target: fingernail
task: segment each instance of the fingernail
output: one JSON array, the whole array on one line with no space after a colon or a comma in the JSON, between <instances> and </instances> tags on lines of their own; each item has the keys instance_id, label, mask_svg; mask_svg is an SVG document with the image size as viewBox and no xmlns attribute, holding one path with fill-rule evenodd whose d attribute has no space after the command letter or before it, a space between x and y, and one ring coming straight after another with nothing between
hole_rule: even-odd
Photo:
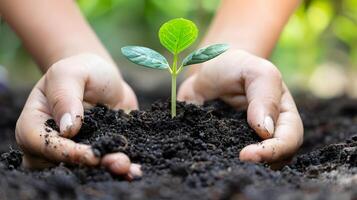
<instances>
[{"instance_id":1,"label":"fingernail","mask_svg":"<svg viewBox=\"0 0 357 200\"><path fill-rule=\"evenodd\" d=\"M65 131L66 132L69 131L73 125L73 123L71 115L69 113L65 113L62 117L60 121L60 134L63 135Z\"/></svg>"},{"instance_id":2,"label":"fingernail","mask_svg":"<svg viewBox=\"0 0 357 200\"><path fill-rule=\"evenodd\" d=\"M131 164L129 174L130 172L130 174L133 178L137 178L142 176L142 174L141 165L137 164Z\"/></svg>"},{"instance_id":3,"label":"fingernail","mask_svg":"<svg viewBox=\"0 0 357 200\"><path fill-rule=\"evenodd\" d=\"M274 123L271 117L270 116L266 116L264 122L264 126L267 131L268 131L271 136L274 134Z\"/></svg>"}]
</instances>

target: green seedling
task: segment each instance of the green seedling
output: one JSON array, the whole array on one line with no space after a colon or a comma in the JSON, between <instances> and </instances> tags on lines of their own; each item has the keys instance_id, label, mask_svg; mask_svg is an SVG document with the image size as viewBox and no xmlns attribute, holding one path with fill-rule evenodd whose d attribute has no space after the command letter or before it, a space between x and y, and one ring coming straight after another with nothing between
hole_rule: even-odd
<instances>
[{"instance_id":1,"label":"green seedling","mask_svg":"<svg viewBox=\"0 0 357 200\"><path fill-rule=\"evenodd\" d=\"M123 55L134 63L145 67L157 69L164 69L170 72L172 81L171 98L171 116L176 117L176 79L180 72L187 66L205 62L216 57L224 52L228 49L228 45L224 44L216 44L205 47L192 52L186 58L185 57L180 65L179 60L179 54L184 50L194 43L198 35L198 30L195 24L189 20L181 18L173 19L165 23L160 27L159 34L159 38L160 42L167 50L173 54L173 61L171 67L163 55L149 48L140 46L126 46L121 49Z\"/></svg>"}]
</instances>

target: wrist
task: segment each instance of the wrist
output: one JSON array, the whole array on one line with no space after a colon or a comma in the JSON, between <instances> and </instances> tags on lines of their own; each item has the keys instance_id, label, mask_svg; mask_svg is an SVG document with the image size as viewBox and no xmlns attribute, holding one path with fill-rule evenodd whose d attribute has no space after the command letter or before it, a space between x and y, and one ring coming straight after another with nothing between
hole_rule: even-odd
<instances>
[{"instance_id":1,"label":"wrist","mask_svg":"<svg viewBox=\"0 0 357 200\"><path fill-rule=\"evenodd\" d=\"M103 49L98 50L89 46L84 46L77 43L76 45L68 45L64 44L63 46L53 47L51 47L53 48L48 50L48 55L45 63L39 63L41 68L42 72L46 72L53 64L63 59L76 56L85 55L91 55L94 57L99 57L103 60L104 60L110 64L115 66L115 64L113 60L109 54ZM67 47L72 47L70 48L65 48Z\"/></svg>"},{"instance_id":2,"label":"wrist","mask_svg":"<svg viewBox=\"0 0 357 200\"><path fill-rule=\"evenodd\" d=\"M112 60L113 59L108 59L99 54L90 52L79 52L81 53L70 55L69 53L69 56L63 55L63 58L61 58L57 60L46 69L49 69L53 67L53 66L58 65L70 67L77 67L81 68L86 71L100 70L106 72L111 75L116 76L120 79L122 79L121 73L120 72L117 66Z\"/></svg>"}]
</instances>

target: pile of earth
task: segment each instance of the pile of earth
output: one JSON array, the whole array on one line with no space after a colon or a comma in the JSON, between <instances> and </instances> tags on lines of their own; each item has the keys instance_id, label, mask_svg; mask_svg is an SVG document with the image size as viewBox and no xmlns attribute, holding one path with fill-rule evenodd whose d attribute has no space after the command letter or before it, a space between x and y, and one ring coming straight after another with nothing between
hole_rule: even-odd
<instances>
[{"instance_id":1,"label":"pile of earth","mask_svg":"<svg viewBox=\"0 0 357 200\"><path fill-rule=\"evenodd\" d=\"M122 111L112 111L103 106L98 106L85 112L84 122L79 134L73 139L78 142L92 145L94 152L99 156L109 152L125 152L133 162L141 164L144 174L143 178L128 182L120 177L112 175L102 168L91 168L61 164L57 167L40 171L29 171L21 168L21 152L15 148L2 154L0 160L0 199L306 199L350 199L357 198L357 158L357 101L345 98L341 98L325 101L305 97L298 103L305 126L304 144L292 163L279 170L274 171L264 164L255 164L242 162L238 160L239 151L246 145L259 142L259 138L247 124L245 112L236 111L219 101L210 102L201 107L189 104L179 103L177 117L171 118L169 109L170 105L165 100L153 103L150 109L135 111L127 114Z\"/></svg>"}]
</instances>

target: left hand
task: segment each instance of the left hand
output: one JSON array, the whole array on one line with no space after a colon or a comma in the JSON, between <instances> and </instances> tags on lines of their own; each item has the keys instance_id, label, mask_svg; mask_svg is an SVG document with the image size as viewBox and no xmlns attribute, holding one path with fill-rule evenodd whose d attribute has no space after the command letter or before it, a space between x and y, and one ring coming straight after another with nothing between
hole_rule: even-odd
<instances>
[{"instance_id":1,"label":"left hand","mask_svg":"<svg viewBox=\"0 0 357 200\"><path fill-rule=\"evenodd\" d=\"M276 163L280 163L289 158L296 152L302 143L303 139L303 125L293 99L290 93L285 85L282 81L280 72L271 62L241 50L230 50L216 58L203 64L199 70L182 83L177 96L179 100L198 104L202 104L205 101L219 98L237 109L247 108L247 118L249 124L264 141L260 144L255 144L249 145L241 150L239 157L242 161Z\"/></svg>"},{"instance_id":2,"label":"left hand","mask_svg":"<svg viewBox=\"0 0 357 200\"><path fill-rule=\"evenodd\" d=\"M85 144L77 143L70 139L77 134L81 126L84 113L84 104L90 105L94 105L98 103L104 104L113 109L137 109L138 105L134 92L122 78L116 66L112 64L96 54L88 53L83 53L62 59L52 65L46 73L38 82L33 89L17 122L16 131L16 139L18 144L24 153L22 165L26 168L33 169L39 169L51 166L60 162L77 165L96 166L100 165L106 168L114 174L126 176L129 179L141 175L140 165L131 163L127 155L119 152L111 153L105 155L101 158L95 156L90 146ZM50 118L54 119L60 130L46 131L45 123Z\"/></svg>"}]
</instances>

